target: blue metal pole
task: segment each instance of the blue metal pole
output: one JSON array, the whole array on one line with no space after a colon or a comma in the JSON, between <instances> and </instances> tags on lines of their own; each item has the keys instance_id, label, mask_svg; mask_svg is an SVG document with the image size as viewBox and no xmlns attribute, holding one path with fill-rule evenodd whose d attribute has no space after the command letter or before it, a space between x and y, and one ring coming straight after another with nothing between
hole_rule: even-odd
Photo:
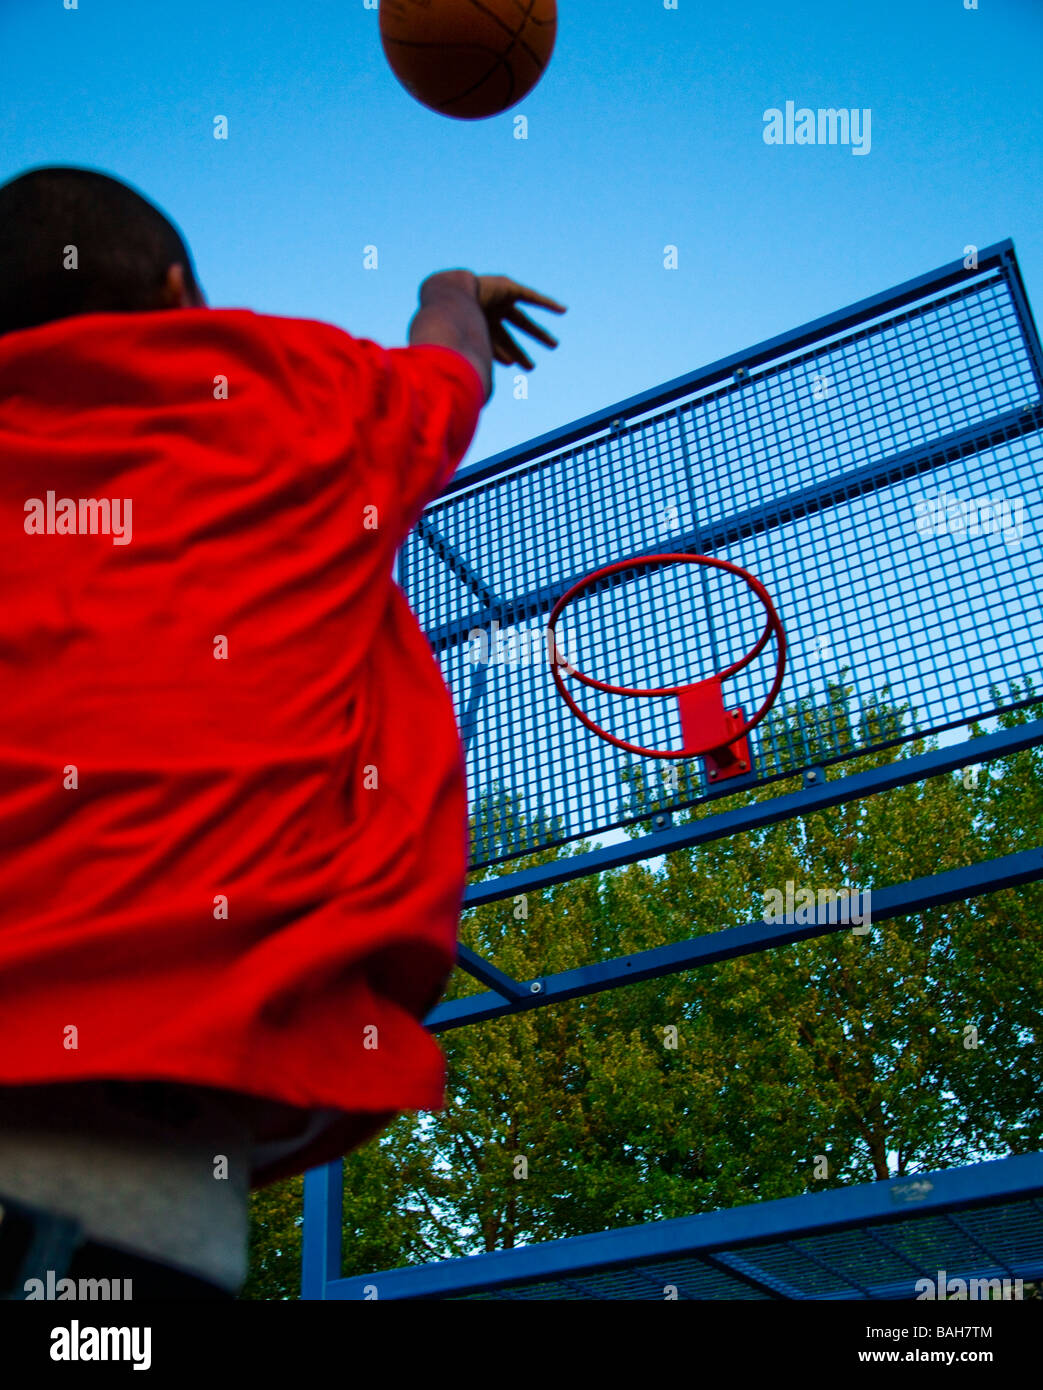
<instances>
[{"instance_id":1,"label":"blue metal pole","mask_svg":"<svg viewBox=\"0 0 1043 1390\"><path fill-rule=\"evenodd\" d=\"M339 1278L341 1273L341 1237L343 1214L343 1160L337 1161L306 1172L304 1178L301 1298L307 1300L325 1300L330 1281Z\"/></svg>"}]
</instances>

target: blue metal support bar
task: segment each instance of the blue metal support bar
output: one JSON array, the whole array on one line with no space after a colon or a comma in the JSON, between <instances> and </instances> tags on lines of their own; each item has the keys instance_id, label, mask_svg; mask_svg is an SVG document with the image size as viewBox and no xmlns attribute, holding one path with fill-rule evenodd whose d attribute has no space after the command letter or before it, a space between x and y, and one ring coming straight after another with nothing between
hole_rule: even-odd
<instances>
[{"instance_id":1,"label":"blue metal support bar","mask_svg":"<svg viewBox=\"0 0 1043 1390\"><path fill-rule=\"evenodd\" d=\"M465 909L545 888L591 874L775 824L789 818L806 815L995 758L1007 756L1043 742L1043 718L891 763L884 766L804 788L798 791L701 819L691 824L674 826L628 841L468 885L463 899ZM652 811L638 819L651 819Z\"/></svg>"},{"instance_id":2,"label":"blue metal support bar","mask_svg":"<svg viewBox=\"0 0 1043 1390\"><path fill-rule=\"evenodd\" d=\"M628 983L664 976L847 929L850 923L836 920L838 912L828 909L822 916L809 910L809 921L773 923L754 921L684 941L542 977L539 990L509 1002L492 992L444 1002L427 1015L424 1025L434 1033L599 992ZM1043 879L1043 846L871 891L871 921L875 923L952 902Z\"/></svg>"},{"instance_id":3,"label":"blue metal support bar","mask_svg":"<svg viewBox=\"0 0 1043 1390\"><path fill-rule=\"evenodd\" d=\"M528 996L529 988L504 973L462 943L458 943L457 954L457 962L460 967L496 992L509 999L517 999Z\"/></svg>"},{"instance_id":4,"label":"blue metal support bar","mask_svg":"<svg viewBox=\"0 0 1043 1390\"><path fill-rule=\"evenodd\" d=\"M783 1247L789 1249L795 1257L808 1261L834 1279L842 1283L846 1283L864 1298L872 1298L871 1288L855 1279L849 1274L845 1274L831 1263L826 1261L812 1251L805 1248L800 1250L795 1247L792 1241L787 1240L782 1243Z\"/></svg>"},{"instance_id":5,"label":"blue metal support bar","mask_svg":"<svg viewBox=\"0 0 1043 1390\"><path fill-rule=\"evenodd\" d=\"M343 1209L343 1161L339 1160L304 1173L304 1184L302 1251L302 1281L301 1298L307 1300L322 1300L327 1297L329 1284L340 1276Z\"/></svg>"},{"instance_id":6,"label":"blue metal support bar","mask_svg":"<svg viewBox=\"0 0 1043 1390\"><path fill-rule=\"evenodd\" d=\"M918 1278L923 1277L928 1273L920 1263L913 1259L894 1242L890 1240L878 1230L870 1230L865 1231L866 1236L886 1251L891 1256L909 1266ZM955 1220L951 1213L949 1220Z\"/></svg>"},{"instance_id":7,"label":"blue metal support bar","mask_svg":"<svg viewBox=\"0 0 1043 1390\"><path fill-rule=\"evenodd\" d=\"M770 1242L793 1242L840 1231L859 1231L871 1223L891 1224L946 1216L949 1212L981 1209L1025 1199L1043 1191L1043 1154L1031 1153L996 1161L753 1204L733 1209L552 1241L458 1259L335 1280L326 1295L333 1300L361 1299L367 1286L375 1288L380 1300L460 1297L469 1293L506 1291L513 1287L578 1279L639 1264L656 1268L744 1250L755 1261L758 1247ZM911 1279L902 1293L895 1289L890 1296L911 1296ZM873 1287L870 1298L888 1297L888 1291ZM850 1290L819 1296L850 1297ZM783 1281L773 1280L785 1297ZM1034 1277L1026 1266L1021 1277Z\"/></svg>"},{"instance_id":8,"label":"blue metal support bar","mask_svg":"<svg viewBox=\"0 0 1043 1390\"><path fill-rule=\"evenodd\" d=\"M426 518L421 517L416 526L417 533L446 564L447 568L487 607L503 604L504 600L495 594L467 562L449 543Z\"/></svg>"},{"instance_id":9,"label":"blue metal support bar","mask_svg":"<svg viewBox=\"0 0 1043 1390\"><path fill-rule=\"evenodd\" d=\"M1014 1272L1009 1265L1002 1261L993 1250L989 1248L980 1240L974 1234L960 1218L958 1214L954 1213L949 1216L953 1224L961 1233L969 1243L977 1247L991 1264L1004 1270L1005 1275L1010 1278L1015 1277Z\"/></svg>"},{"instance_id":10,"label":"blue metal support bar","mask_svg":"<svg viewBox=\"0 0 1043 1390\"><path fill-rule=\"evenodd\" d=\"M700 1257L703 1263L739 1281L762 1296L771 1299L780 1300L797 1296L794 1291L788 1291L778 1286L779 1282L771 1284L755 1275L738 1256L724 1253L718 1254L703 1252ZM661 1297L661 1290L656 1292Z\"/></svg>"},{"instance_id":11,"label":"blue metal support bar","mask_svg":"<svg viewBox=\"0 0 1043 1390\"><path fill-rule=\"evenodd\" d=\"M700 1260L721 1270L728 1275L739 1280L750 1288L757 1290L767 1297L778 1299L789 1300L802 1297L801 1291L793 1285L773 1274L771 1283L757 1277L758 1272L739 1251L721 1251L714 1255L710 1255L704 1252L700 1253Z\"/></svg>"},{"instance_id":12,"label":"blue metal support bar","mask_svg":"<svg viewBox=\"0 0 1043 1390\"><path fill-rule=\"evenodd\" d=\"M999 268L1006 274L1008 255L1013 255L1013 241L1006 239L983 250L976 268L968 271L961 259L808 323L798 330L782 333L751 348L730 355L704 367L581 418L564 427L535 438L523 447L513 448L459 470L440 496L446 497L549 452L560 450L598 430L610 430L614 419L648 413L680 397L734 377L738 368L749 370L784 353L791 352L865 322L868 318L886 314L960 282L980 279L989 271Z\"/></svg>"}]
</instances>

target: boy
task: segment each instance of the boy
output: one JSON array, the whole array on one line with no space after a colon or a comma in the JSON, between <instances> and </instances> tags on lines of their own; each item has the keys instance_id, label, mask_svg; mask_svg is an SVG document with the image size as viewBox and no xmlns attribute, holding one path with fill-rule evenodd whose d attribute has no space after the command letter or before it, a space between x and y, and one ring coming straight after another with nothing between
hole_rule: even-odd
<instances>
[{"instance_id":1,"label":"boy","mask_svg":"<svg viewBox=\"0 0 1043 1390\"><path fill-rule=\"evenodd\" d=\"M425 279L406 348L386 349L321 323L207 308L182 238L161 212L126 185L88 169L36 169L0 188L0 590L8 597L0 625L0 1155L0 1271L20 1299L47 1262L19 1212L43 1213L35 1228L73 1255L55 1277L132 1279L132 1297L234 1297L245 1277L248 1191L335 1158L379 1132L398 1111L443 1104L444 1060L420 1021L439 997L453 964L468 845L463 759L449 698L435 659L391 574L395 554L425 506L455 472L492 390L492 360L533 368L505 324L557 345L517 307L520 300L564 313L564 307L503 277L448 270Z\"/></svg>"}]
</instances>

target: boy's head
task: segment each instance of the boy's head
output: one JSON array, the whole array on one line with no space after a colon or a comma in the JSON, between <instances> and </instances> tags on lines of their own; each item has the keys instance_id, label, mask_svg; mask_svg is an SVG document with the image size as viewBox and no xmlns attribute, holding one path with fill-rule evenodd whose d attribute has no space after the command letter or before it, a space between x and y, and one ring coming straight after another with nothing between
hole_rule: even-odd
<instances>
[{"instance_id":1,"label":"boy's head","mask_svg":"<svg viewBox=\"0 0 1043 1390\"><path fill-rule=\"evenodd\" d=\"M0 187L0 335L75 315L96 312L127 312L206 306L187 249L178 231L158 208L126 184L93 170L68 167L46 167L31 170Z\"/></svg>"}]
</instances>

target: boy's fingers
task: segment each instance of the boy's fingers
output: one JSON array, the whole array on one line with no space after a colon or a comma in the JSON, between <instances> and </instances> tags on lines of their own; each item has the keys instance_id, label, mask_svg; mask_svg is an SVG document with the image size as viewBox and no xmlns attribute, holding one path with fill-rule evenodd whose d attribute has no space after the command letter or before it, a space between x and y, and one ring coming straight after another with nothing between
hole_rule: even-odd
<instances>
[{"instance_id":1,"label":"boy's fingers","mask_svg":"<svg viewBox=\"0 0 1043 1390\"><path fill-rule=\"evenodd\" d=\"M508 351L495 333L490 333L495 359L500 363L504 365L510 365L513 360Z\"/></svg>"},{"instance_id":2,"label":"boy's fingers","mask_svg":"<svg viewBox=\"0 0 1043 1390\"><path fill-rule=\"evenodd\" d=\"M510 365L516 363L526 370L532 370L534 365L529 357L514 341L502 324L498 322L494 332L491 336L494 342L498 342L508 354L507 361Z\"/></svg>"},{"instance_id":3,"label":"boy's fingers","mask_svg":"<svg viewBox=\"0 0 1043 1390\"><path fill-rule=\"evenodd\" d=\"M513 324L549 347L558 347L558 340L541 327L535 323L516 306L504 312L504 317Z\"/></svg>"},{"instance_id":4,"label":"boy's fingers","mask_svg":"<svg viewBox=\"0 0 1043 1390\"><path fill-rule=\"evenodd\" d=\"M504 365L512 365L515 360L509 339L501 324L497 323L490 325L490 338L497 361Z\"/></svg>"},{"instance_id":5,"label":"boy's fingers","mask_svg":"<svg viewBox=\"0 0 1043 1390\"><path fill-rule=\"evenodd\" d=\"M516 297L533 304L550 309L559 313L567 312L566 306L529 288L521 286L515 286Z\"/></svg>"}]
</instances>

